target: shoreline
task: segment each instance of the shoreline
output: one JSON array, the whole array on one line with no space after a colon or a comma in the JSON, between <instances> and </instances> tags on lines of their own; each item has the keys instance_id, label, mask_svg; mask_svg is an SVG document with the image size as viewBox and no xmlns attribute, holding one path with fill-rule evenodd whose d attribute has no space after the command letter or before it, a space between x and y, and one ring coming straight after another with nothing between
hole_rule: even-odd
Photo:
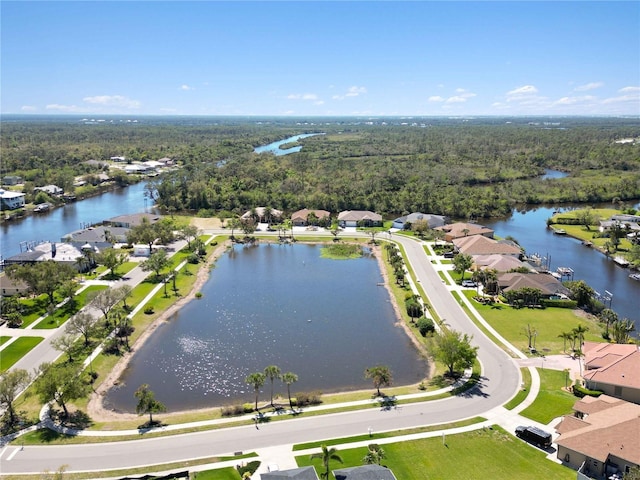
<instances>
[{"instance_id":1,"label":"shoreline","mask_svg":"<svg viewBox=\"0 0 640 480\"><path fill-rule=\"evenodd\" d=\"M162 313L149 325L132 346L131 351L124 355L90 396L87 405L87 413L94 422L106 423L132 421L141 418L135 413L130 413L109 409L104 404L104 399L106 394L112 387L116 386L119 379L128 366L135 351L142 347L155 330L164 322L193 299L202 286L209 278L212 266L222 254L227 251L231 241L227 240L216 248L198 270L196 280L190 292ZM392 292L380 245L370 246L376 260L395 315L394 325L403 330L416 349L418 354L427 361L428 369L423 381L430 379L433 374L433 366L424 347L415 336L402 317L400 308ZM172 418L188 414L204 414L221 409L222 405L213 407L190 409L163 413L163 417L168 421ZM327 395L346 394L369 391L363 388L351 391L339 391L327 393ZM406 387L412 385L402 385Z\"/></svg>"}]
</instances>

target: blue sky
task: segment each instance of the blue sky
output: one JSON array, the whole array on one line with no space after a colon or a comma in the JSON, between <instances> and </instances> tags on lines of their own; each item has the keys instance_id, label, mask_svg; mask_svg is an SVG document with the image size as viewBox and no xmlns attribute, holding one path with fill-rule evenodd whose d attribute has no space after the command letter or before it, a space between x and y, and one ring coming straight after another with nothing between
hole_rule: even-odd
<instances>
[{"instance_id":1,"label":"blue sky","mask_svg":"<svg viewBox=\"0 0 640 480\"><path fill-rule=\"evenodd\" d=\"M1 1L1 112L46 114L223 115L640 115L640 1L608 2L549 1L529 2L437 2L245 1L153 2L15 2Z\"/></svg>"}]
</instances>

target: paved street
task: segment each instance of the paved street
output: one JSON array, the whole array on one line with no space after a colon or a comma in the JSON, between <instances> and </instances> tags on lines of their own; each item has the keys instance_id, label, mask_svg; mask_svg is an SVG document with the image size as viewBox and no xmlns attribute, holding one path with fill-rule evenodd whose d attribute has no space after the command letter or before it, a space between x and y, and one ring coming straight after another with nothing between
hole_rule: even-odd
<instances>
[{"instance_id":1,"label":"paved street","mask_svg":"<svg viewBox=\"0 0 640 480\"><path fill-rule=\"evenodd\" d=\"M418 281L423 287L437 313L451 328L472 334L474 344L479 345L479 359L483 369L483 375L479 386L463 395L442 400L404 405L400 408L387 410L373 407L368 409L310 417L303 416L290 420L246 426L235 426L219 430L126 442L60 446L9 446L0 452L3 473L37 473L48 469L54 471L61 465L68 465L68 471L94 471L157 464L189 459L232 454L236 452L263 451L272 456L272 460L292 461L291 444L366 433L370 427L374 432L390 431L405 428L444 423L482 415L491 422L501 422L510 425L522 421L512 412L508 412L500 407L514 395L521 383L517 363L492 342L476 327L453 297L427 257L420 242L393 234L392 239L402 244ZM263 458L263 469L271 459Z\"/></svg>"}]
</instances>

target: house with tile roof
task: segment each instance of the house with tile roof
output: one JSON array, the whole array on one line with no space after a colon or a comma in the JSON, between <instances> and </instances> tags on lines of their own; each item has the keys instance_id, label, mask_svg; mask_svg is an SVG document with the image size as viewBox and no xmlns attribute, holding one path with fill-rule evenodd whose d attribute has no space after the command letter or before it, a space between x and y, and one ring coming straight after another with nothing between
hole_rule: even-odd
<instances>
[{"instance_id":1,"label":"house with tile roof","mask_svg":"<svg viewBox=\"0 0 640 480\"><path fill-rule=\"evenodd\" d=\"M496 271L497 272L508 272L515 269L526 268L535 273L535 269L529 264L520 260L516 256L497 254L483 254L481 255L473 255L474 266L478 269L483 270L487 269Z\"/></svg>"},{"instance_id":2,"label":"house with tile roof","mask_svg":"<svg viewBox=\"0 0 640 480\"><path fill-rule=\"evenodd\" d=\"M445 240L450 242L457 238L479 235L484 236L489 238L493 238L494 234L493 230L487 227L478 224L472 223L457 222L457 223L450 224L434 228L445 233Z\"/></svg>"},{"instance_id":3,"label":"house with tile roof","mask_svg":"<svg viewBox=\"0 0 640 480\"><path fill-rule=\"evenodd\" d=\"M309 215L312 214L319 220L314 224L316 225L321 224L328 225L330 221L330 212L323 210L303 209L292 213L291 218L292 224L295 226L309 226Z\"/></svg>"},{"instance_id":4,"label":"house with tile roof","mask_svg":"<svg viewBox=\"0 0 640 480\"><path fill-rule=\"evenodd\" d=\"M500 241L480 235L471 235L473 236L462 237L453 239L452 242L455 246L458 252L470 255L491 255L495 254L512 256L517 258L521 256L522 252L521 248L512 242L508 241Z\"/></svg>"},{"instance_id":5,"label":"house with tile roof","mask_svg":"<svg viewBox=\"0 0 640 480\"><path fill-rule=\"evenodd\" d=\"M532 288L540 290L542 297L550 297L563 295L568 297L571 293L569 289L564 286L558 279L553 276L548 274L528 273L504 273L498 276L498 287L504 292L519 290L523 288Z\"/></svg>"},{"instance_id":6,"label":"house with tile roof","mask_svg":"<svg viewBox=\"0 0 640 480\"><path fill-rule=\"evenodd\" d=\"M338 218L339 226L343 228L346 227L352 227L363 226L368 227L381 226L383 221L382 216L370 211L349 210L347 211L343 211L338 214Z\"/></svg>"},{"instance_id":7,"label":"house with tile roof","mask_svg":"<svg viewBox=\"0 0 640 480\"><path fill-rule=\"evenodd\" d=\"M640 346L630 344L626 345L592 342L584 342L583 347L585 371L583 377L587 388L601 391L610 396L634 403L640 404Z\"/></svg>"},{"instance_id":8,"label":"house with tile roof","mask_svg":"<svg viewBox=\"0 0 640 480\"><path fill-rule=\"evenodd\" d=\"M429 228L443 227L446 223L446 217L440 215L426 214L418 212L413 213L397 218L393 222L392 227L403 230L411 228L411 225L418 221L426 221Z\"/></svg>"},{"instance_id":9,"label":"house with tile roof","mask_svg":"<svg viewBox=\"0 0 640 480\"><path fill-rule=\"evenodd\" d=\"M311 466L297 468L284 470L278 470L260 474L260 478L263 480L319 480L315 468Z\"/></svg>"},{"instance_id":10,"label":"house with tile roof","mask_svg":"<svg viewBox=\"0 0 640 480\"><path fill-rule=\"evenodd\" d=\"M615 475L621 476L632 468L640 466L640 405L602 395L598 397L585 397L574 404L574 414L565 416L555 428L560 435L556 441L557 447L557 458L565 464L590 477L609 478Z\"/></svg>"}]
</instances>

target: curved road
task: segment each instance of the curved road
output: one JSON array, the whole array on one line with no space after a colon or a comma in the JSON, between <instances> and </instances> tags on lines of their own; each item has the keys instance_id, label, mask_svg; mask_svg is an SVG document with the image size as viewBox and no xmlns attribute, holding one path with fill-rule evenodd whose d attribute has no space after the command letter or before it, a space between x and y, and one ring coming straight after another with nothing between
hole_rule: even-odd
<instances>
[{"instance_id":1,"label":"curved road","mask_svg":"<svg viewBox=\"0 0 640 480\"><path fill-rule=\"evenodd\" d=\"M259 429L252 425L188 434L123 442L59 446L39 446L13 447L12 451L3 454L1 471L3 475L14 473L38 473L46 470L55 471L62 465L68 465L67 471L102 471L110 469L123 469L207 457L228 455L241 451L247 452L266 447L364 434L370 427L376 432L442 423L478 416L508 401L515 393L519 385L519 371L514 361L501 349L490 341L473 323L447 289L428 259L420 243L405 237L396 236L392 239L403 245L409 262L438 314L450 327L474 335L473 343L479 346L478 356L483 368L483 376L479 386L461 396L441 400L405 405L396 410L382 410L376 408L261 424Z\"/></svg>"}]
</instances>

